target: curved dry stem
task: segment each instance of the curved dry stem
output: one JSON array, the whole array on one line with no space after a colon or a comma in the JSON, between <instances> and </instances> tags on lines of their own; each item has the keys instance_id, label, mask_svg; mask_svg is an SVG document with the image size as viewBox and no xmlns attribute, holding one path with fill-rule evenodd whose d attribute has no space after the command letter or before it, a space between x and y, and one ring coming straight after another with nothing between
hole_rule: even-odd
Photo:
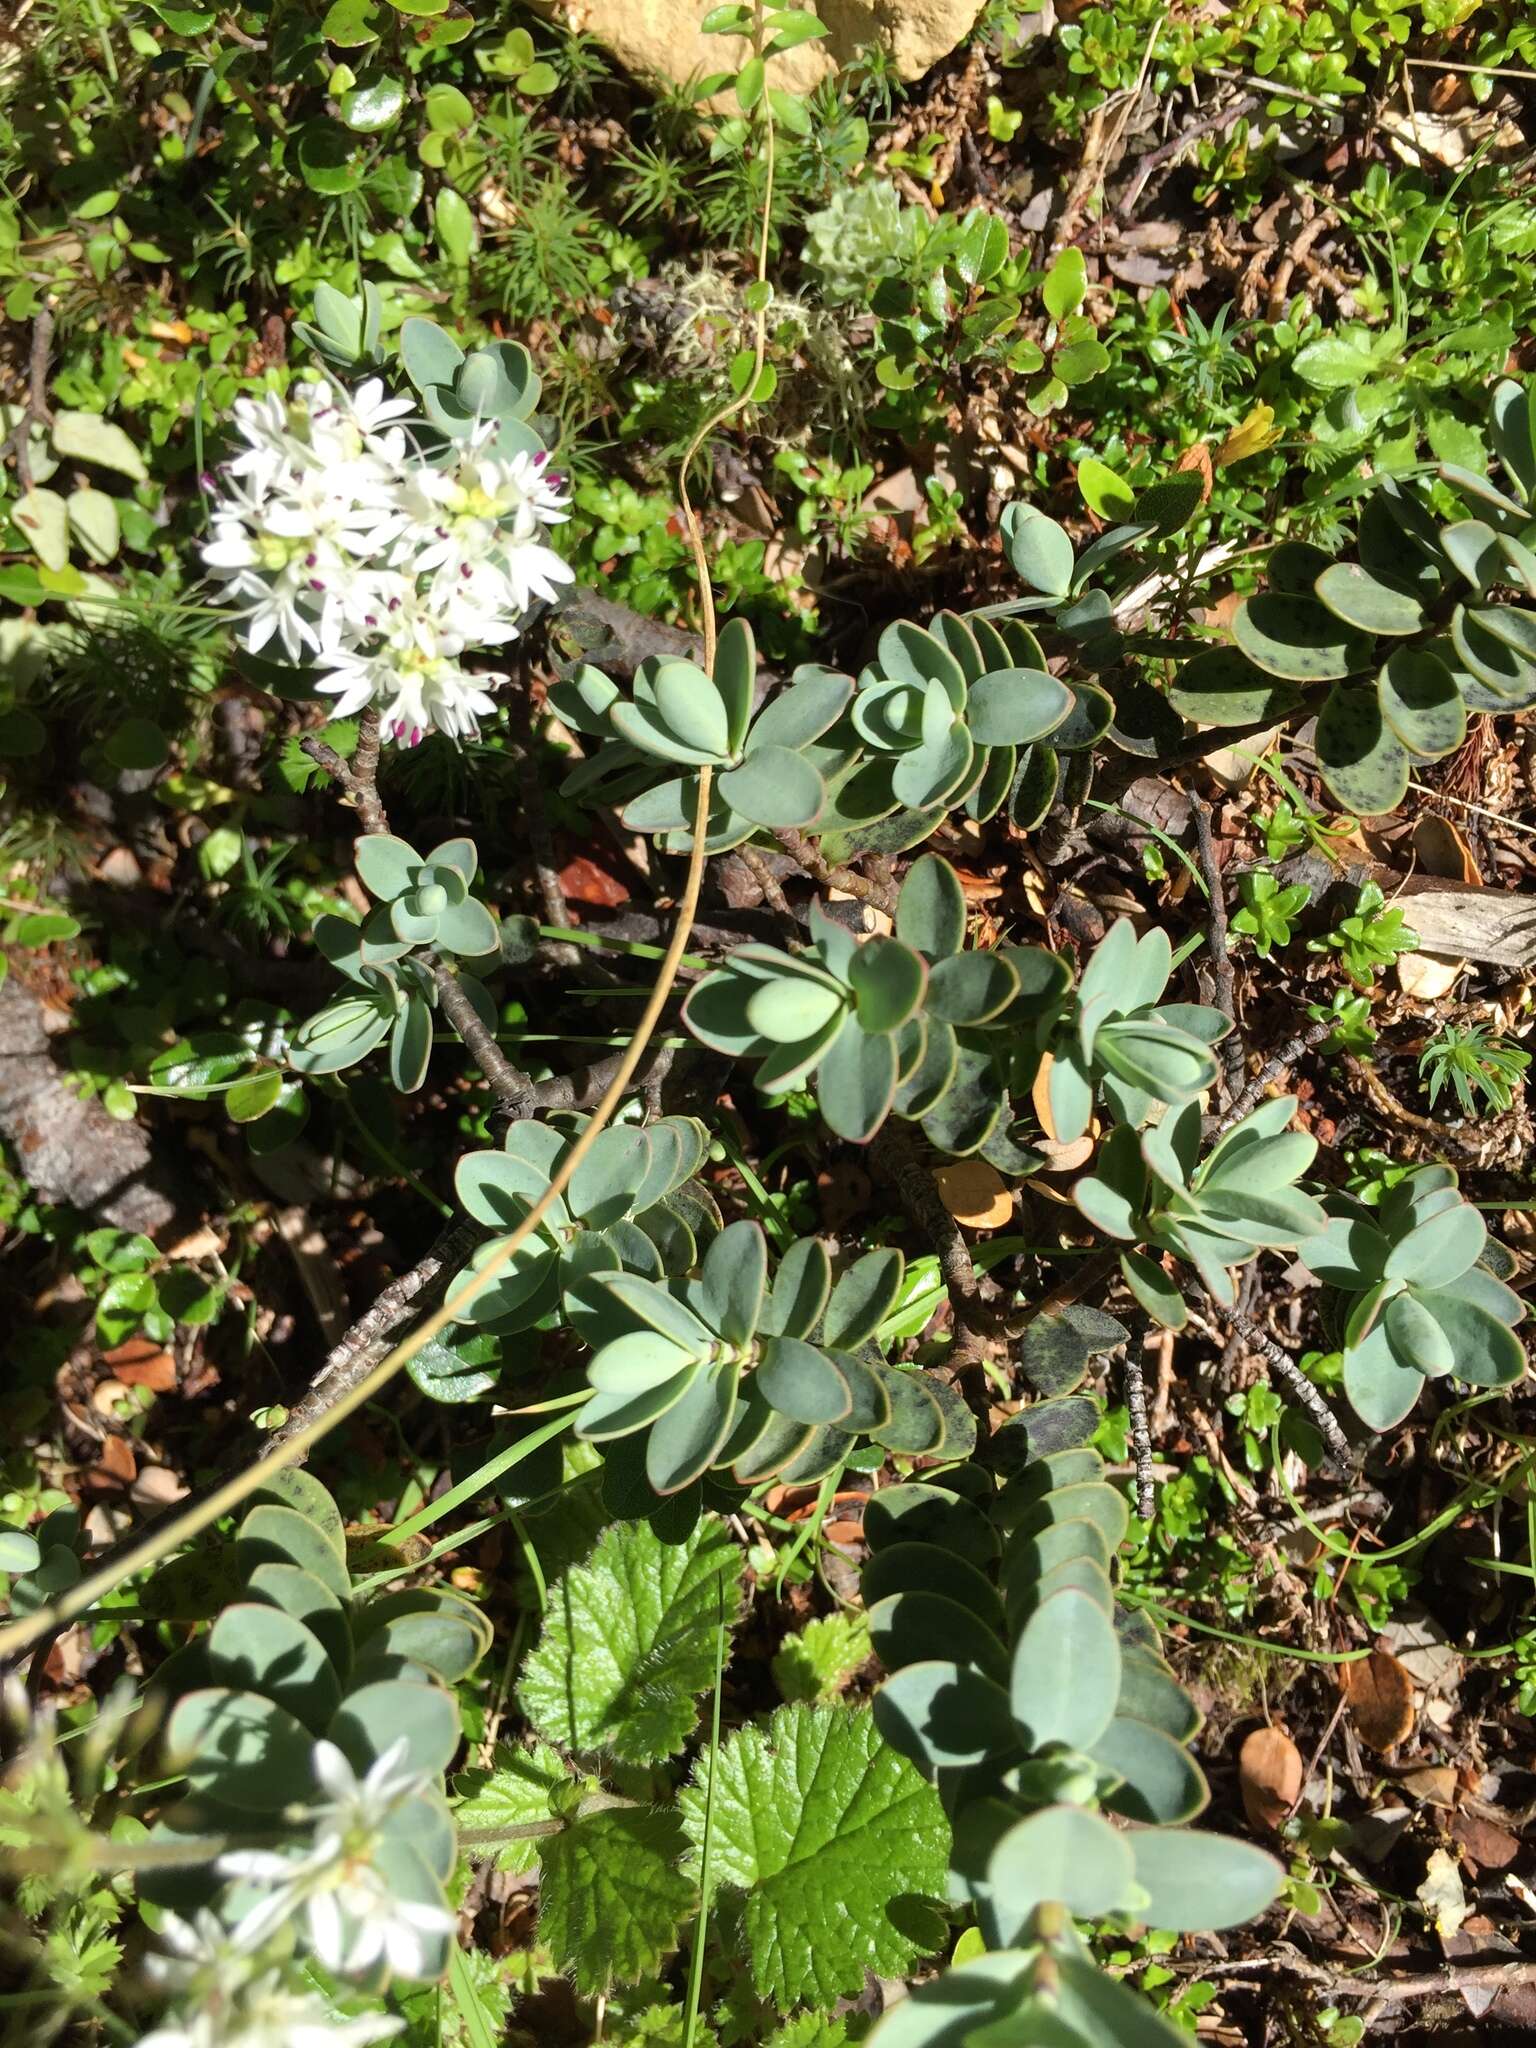
<instances>
[{"instance_id":1,"label":"curved dry stem","mask_svg":"<svg viewBox=\"0 0 1536 2048\"><path fill-rule=\"evenodd\" d=\"M696 914L705 863L712 770L702 766L688 871L673 934L643 1015L602 1098L543 1195L485 1265L324 1412L166 1524L145 1532L144 1540L101 1569L88 1574L47 1607L0 1627L0 1660L10 1660L68 1624L132 1574L148 1568L237 1508L267 1477L303 1461L324 1435L375 1397L425 1345L444 1330L506 1266L567 1185L607 1125L635 1074L674 986ZM711 432L752 402L766 356L766 306L755 312L753 372L741 392L702 423L681 458L678 489L700 587L705 671L713 673L717 641L717 625L708 560L698 517L688 493L689 470ZM757 283L766 284L774 174L774 133L771 115L764 122L766 181L756 271Z\"/></svg>"},{"instance_id":2,"label":"curved dry stem","mask_svg":"<svg viewBox=\"0 0 1536 2048\"><path fill-rule=\"evenodd\" d=\"M674 931L646 1008L604 1096L538 1202L482 1268L318 1418L202 1498L182 1516L146 1532L144 1541L103 1569L87 1574L50 1605L0 1627L0 1658L11 1659L68 1624L132 1574L149 1567L235 1510L268 1476L301 1462L325 1434L376 1396L424 1346L445 1329L506 1266L561 1193L610 1120L644 1054L672 989L693 926L703 875L712 771L702 767L689 867Z\"/></svg>"}]
</instances>

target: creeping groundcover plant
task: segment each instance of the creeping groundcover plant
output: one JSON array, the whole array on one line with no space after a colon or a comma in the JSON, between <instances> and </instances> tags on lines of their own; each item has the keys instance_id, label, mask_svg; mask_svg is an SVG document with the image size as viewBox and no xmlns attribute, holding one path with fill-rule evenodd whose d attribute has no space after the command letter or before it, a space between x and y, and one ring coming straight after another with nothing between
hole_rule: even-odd
<instances>
[{"instance_id":1,"label":"creeping groundcover plant","mask_svg":"<svg viewBox=\"0 0 1536 2048\"><path fill-rule=\"evenodd\" d=\"M95 1146L190 1132L196 1170L144 1227L115 1184L77 1206L0 1173L0 1222L74 1262L41 1304L86 1302L87 1324L24 1349L22 1403L67 1414L66 1456L6 1461L0 1861L74 2016L37 2038L175 2048L452 2048L547 2038L710 2048L1173 2048L1357 1872L1351 1815L1316 1808L1298 1749L1282 1795L1237 1758L1200 1642L1347 1672L1322 1719L1388 1691L1384 1602L1435 1574L1386 1521L1451 1472L1456 1517L1491 1507L1500 1552L1456 1560L1490 1610L1530 1573L1521 1260L1499 1235L1525 1184L1410 1092L1415 896L1392 861L1515 859L1503 842L1392 817L1424 784L1450 809L1536 703L1536 420L1527 383L1503 374L1428 435L1295 502L1221 477L1265 450L1281 392L1247 399L1167 462L1087 453L1114 333L1074 197L1044 272L1002 184L914 112L855 180L894 60L799 99L772 62L826 32L808 12L728 0L703 21L733 62L625 133L590 37L512 26L448 84L465 12L343 5L310 22L273 10L284 64L328 43L326 111L292 127L231 77L266 40L181 7L151 10L167 34L213 36L175 139L193 168L204 120L303 168L305 207L353 237L333 284L291 257L294 354L198 425L195 613L224 750L92 765L133 803L147 777L172 819L90 869L90 917L119 883L150 900L185 852L215 909L109 945L58 974L48 997L115 1037L65 1093ZM728 524L769 444L810 474L805 304L773 285L777 237L796 238L807 302L849 323L840 418L943 457L918 524L871 510L860 448L814 471L846 527L848 575L803 580ZM697 97L702 204L751 227L752 269L721 260L697 301L652 259L686 195L667 154ZM1268 363L1168 300L1164 353L1212 406ZM1410 1831L1380 1881L1398 1923L1467 1917L1442 1848L1425 1880ZM561 232L548 207L585 150L619 168L629 225ZM1516 1117L1528 999L1513 979L1450 1035L1484 1043ZM593 269L567 330L509 312L528 272ZM1298 1496L1367 1463L1341 1542ZM423 102L420 163L372 153L408 94ZM85 580L44 562L23 602L90 608ZM1301 1579L1273 1540L1282 1493L1317 1546ZM1349 2023L1280 2004L1289 2039L1350 2043ZM1112 26L1091 9L1061 48L1110 66ZM661 518L620 472L676 459ZM45 466L56 452L35 406L4 429ZM992 95L986 136L1010 144L1021 114ZM683 392L656 380L671 348L697 372ZM1384 1114L1414 1137L1406 1159L1375 1143ZM15 1058L42 1091L44 1028ZM999 425L1023 377L1029 433ZM616 444L581 424L599 388Z\"/></svg>"}]
</instances>

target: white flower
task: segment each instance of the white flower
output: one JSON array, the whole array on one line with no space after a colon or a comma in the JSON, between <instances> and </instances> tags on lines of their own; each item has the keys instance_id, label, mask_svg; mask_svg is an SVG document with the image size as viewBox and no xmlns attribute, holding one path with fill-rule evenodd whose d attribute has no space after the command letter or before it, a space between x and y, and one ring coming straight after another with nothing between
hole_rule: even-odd
<instances>
[{"instance_id":1,"label":"white flower","mask_svg":"<svg viewBox=\"0 0 1536 2048\"><path fill-rule=\"evenodd\" d=\"M377 1830L400 1806L421 1795L430 1782L428 1774L407 1767L408 1741L402 1735L371 1763L361 1780L340 1748L325 1739L314 1743L311 1769L328 1799L310 1808L311 1812L347 1836L358 1829Z\"/></svg>"},{"instance_id":2,"label":"white flower","mask_svg":"<svg viewBox=\"0 0 1536 2048\"><path fill-rule=\"evenodd\" d=\"M232 1933L209 1907L200 1908L190 1922L170 1910L163 1914L158 1934L168 1953L147 1956L144 1969L154 1982L167 1991L208 1993L217 1987L229 1992L253 1974L257 1965L250 1952L251 1945L237 1931Z\"/></svg>"},{"instance_id":3,"label":"white flower","mask_svg":"<svg viewBox=\"0 0 1536 2048\"><path fill-rule=\"evenodd\" d=\"M422 593L386 577L365 601L371 606L363 615L369 638L353 646L340 645L328 651L319 689L336 697L336 715L344 717L369 702L377 703L385 735L412 746L433 727L457 738L475 736L479 718L495 711L483 684L506 680L503 674L475 675L464 669L459 658L472 641L488 642L516 629L470 609L460 615L439 601L431 586Z\"/></svg>"},{"instance_id":4,"label":"white flower","mask_svg":"<svg viewBox=\"0 0 1536 2048\"><path fill-rule=\"evenodd\" d=\"M410 417L415 410L414 400L388 398L383 379L373 378L364 382L349 398L350 416L365 434L375 434L392 422Z\"/></svg>"},{"instance_id":5,"label":"white flower","mask_svg":"<svg viewBox=\"0 0 1536 2048\"><path fill-rule=\"evenodd\" d=\"M444 1905L401 1899L374 1862L384 1824L401 1805L423 1792L428 1777L405 1767L407 1745L403 1737L378 1757L360 1780L341 1751L325 1740L314 1745L313 1767L322 1791L330 1795L310 1808L315 1826L309 1849L295 1856L267 1850L230 1851L217 1860L218 1873L271 1888L242 1918L235 1933L242 1947L259 1948L289 1920L302 1920L313 1951L328 1969L343 1975L358 1975L384 1960L391 1972L412 1978L426 1974L433 1939L453 1933L455 1920Z\"/></svg>"},{"instance_id":6,"label":"white flower","mask_svg":"<svg viewBox=\"0 0 1536 2048\"><path fill-rule=\"evenodd\" d=\"M552 603L558 595L557 584L574 581L574 572L554 551L531 540L504 551L502 559L513 604L520 612L529 609L535 597Z\"/></svg>"},{"instance_id":7,"label":"white flower","mask_svg":"<svg viewBox=\"0 0 1536 2048\"><path fill-rule=\"evenodd\" d=\"M373 377L353 392L316 381L296 383L286 401L274 393L236 402L233 418L243 444L222 468L202 560L233 609L244 645L255 654L271 645L295 662L314 659L340 716L375 705L386 735L412 745L433 727L455 738L471 737L495 706L487 690L507 677L465 668L465 655L512 641L533 604L553 601L574 573L543 538L545 527L569 517L567 487L544 454L497 455L495 422L482 422L438 460L425 458L401 423L415 409Z\"/></svg>"},{"instance_id":8,"label":"white flower","mask_svg":"<svg viewBox=\"0 0 1536 2048\"><path fill-rule=\"evenodd\" d=\"M349 2018L338 2015L316 1995L287 1991L275 1972L237 1996L216 1988L192 2013L156 2030L141 2041L138 2048L366 2048L399 2032L405 2024L403 2020L379 2012Z\"/></svg>"}]
</instances>

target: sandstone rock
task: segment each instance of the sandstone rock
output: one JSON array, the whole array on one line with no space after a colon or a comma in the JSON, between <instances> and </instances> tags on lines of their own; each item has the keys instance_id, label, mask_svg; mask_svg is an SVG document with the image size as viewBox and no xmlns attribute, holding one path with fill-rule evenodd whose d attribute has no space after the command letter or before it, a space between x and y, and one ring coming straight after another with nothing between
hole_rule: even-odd
<instances>
[{"instance_id":1,"label":"sandstone rock","mask_svg":"<svg viewBox=\"0 0 1536 2048\"><path fill-rule=\"evenodd\" d=\"M915 81L963 40L981 12L981 0L816 0L813 9L829 27L825 40L802 45L772 62L769 80L783 89L804 93L862 49L878 42L888 50L902 79ZM750 52L744 40L701 35L697 26L707 9L706 0L543 0L539 10L549 18L594 35L627 69L680 82L691 76L738 68Z\"/></svg>"}]
</instances>

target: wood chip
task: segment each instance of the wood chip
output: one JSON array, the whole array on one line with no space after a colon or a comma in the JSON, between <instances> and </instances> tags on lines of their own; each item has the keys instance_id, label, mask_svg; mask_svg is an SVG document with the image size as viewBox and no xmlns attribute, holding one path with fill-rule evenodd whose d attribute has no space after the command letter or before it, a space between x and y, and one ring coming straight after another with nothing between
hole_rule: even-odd
<instances>
[{"instance_id":1,"label":"wood chip","mask_svg":"<svg viewBox=\"0 0 1536 2048\"><path fill-rule=\"evenodd\" d=\"M1339 1684L1358 1735L1367 1746L1381 1753L1390 1750L1412 1733L1415 1717L1413 1680L1405 1667L1388 1651L1376 1647L1367 1658L1339 1666Z\"/></svg>"},{"instance_id":2,"label":"wood chip","mask_svg":"<svg viewBox=\"0 0 1536 2048\"><path fill-rule=\"evenodd\" d=\"M1242 1801L1250 1826L1257 1831L1279 1831L1299 1797L1303 1783L1303 1762L1297 1746L1283 1730L1275 1727L1262 1727L1253 1731L1244 1741L1239 1757L1239 1776Z\"/></svg>"},{"instance_id":3,"label":"wood chip","mask_svg":"<svg viewBox=\"0 0 1536 2048\"><path fill-rule=\"evenodd\" d=\"M998 1171L983 1159L965 1158L935 1170L935 1180L946 1209L958 1223L973 1229L998 1229L1007 1225L1013 1217L1013 1196Z\"/></svg>"},{"instance_id":4,"label":"wood chip","mask_svg":"<svg viewBox=\"0 0 1536 2048\"><path fill-rule=\"evenodd\" d=\"M1438 955L1521 969L1536 964L1536 896L1493 889L1415 888L1410 884L1397 893L1392 902L1403 911L1406 924L1419 934L1421 949Z\"/></svg>"}]
</instances>

